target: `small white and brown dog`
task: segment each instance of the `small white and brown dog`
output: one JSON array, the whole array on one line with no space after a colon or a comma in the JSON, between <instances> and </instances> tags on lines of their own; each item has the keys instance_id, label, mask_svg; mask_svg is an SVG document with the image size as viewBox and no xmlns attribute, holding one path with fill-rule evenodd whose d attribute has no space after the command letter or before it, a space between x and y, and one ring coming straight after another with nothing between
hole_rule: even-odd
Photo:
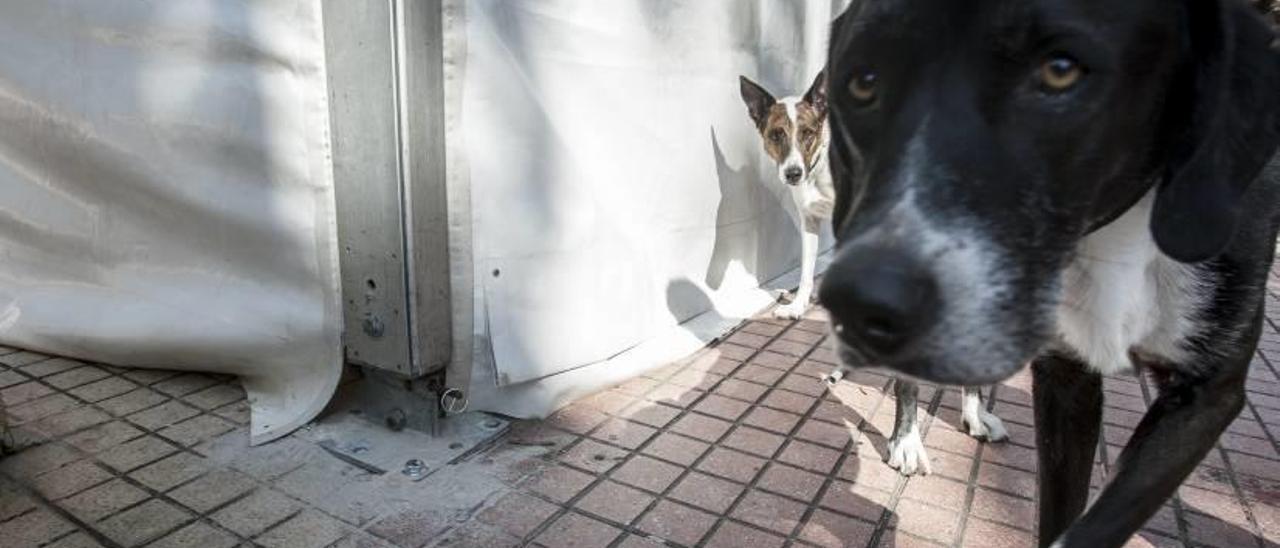
<instances>
[{"instance_id":1,"label":"small white and brown dog","mask_svg":"<svg viewBox=\"0 0 1280 548\"><path fill-rule=\"evenodd\" d=\"M774 316L787 319L801 318L808 308L812 297L821 225L831 219L834 207L835 191L827 159L828 135L825 71L820 72L803 96L778 99L762 87L744 76L740 77L741 95L762 138L765 152L776 162L778 179L789 187L801 233L801 278L792 303L775 308ZM918 429L917 410L918 385L910 379L900 377L895 380L895 427L888 443L888 464L905 475L930 474L931 464ZM963 387L961 424L970 435L980 440L997 442L1007 439L1008 434L1001 420L986 409L979 387ZM823 381L834 386L851 370L838 365Z\"/></svg>"},{"instance_id":2,"label":"small white and brown dog","mask_svg":"<svg viewBox=\"0 0 1280 548\"><path fill-rule=\"evenodd\" d=\"M805 313L812 299L819 242L819 232L823 222L830 220L834 205L835 192L826 156L828 137L825 72L820 72L804 96L777 99L761 86L744 76L740 77L740 91L751 118L761 135L766 153L776 162L778 179L790 188L801 234L801 278L793 299L789 304L775 308L774 315L779 318L798 319Z\"/></svg>"}]
</instances>

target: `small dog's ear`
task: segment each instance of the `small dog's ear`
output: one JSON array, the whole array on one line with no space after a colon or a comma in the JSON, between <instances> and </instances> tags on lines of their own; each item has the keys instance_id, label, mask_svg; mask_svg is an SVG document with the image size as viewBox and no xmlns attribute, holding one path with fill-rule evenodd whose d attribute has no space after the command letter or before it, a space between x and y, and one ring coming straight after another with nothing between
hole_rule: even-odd
<instances>
[{"instance_id":1,"label":"small dog's ear","mask_svg":"<svg viewBox=\"0 0 1280 548\"><path fill-rule=\"evenodd\" d=\"M776 102L776 98L762 87L744 76L740 76L740 93L749 110L750 116L758 128L763 128L767 120L769 110Z\"/></svg>"},{"instance_id":2,"label":"small dog's ear","mask_svg":"<svg viewBox=\"0 0 1280 548\"><path fill-rule=\"evenodd\" d=\"M827 94L826 71L822 70L818 74L808 90L804 96L804 101L810 104L822 114L825 115L827 111Z\"/></svg>"},{"instance_id":3,"label":"small dog's ear","mask_svg":"<svg viewBox=\"0 0 1280 548\"><path fill-rule=\"evenodd\" d=\"M1176 130L1166 171L1159 187L1151 220L1152 235L1162 252L1180 262L1197 262L1213 258L1229 247L1237 228L1245 194L1280 145L1280 55L1273 48L1275 33L1247 4L1230 0L1186 0L1188 72L1180 86L1171 91L1167 114L1172 122L1165 127Z\"/></svg>"}]
</instances>

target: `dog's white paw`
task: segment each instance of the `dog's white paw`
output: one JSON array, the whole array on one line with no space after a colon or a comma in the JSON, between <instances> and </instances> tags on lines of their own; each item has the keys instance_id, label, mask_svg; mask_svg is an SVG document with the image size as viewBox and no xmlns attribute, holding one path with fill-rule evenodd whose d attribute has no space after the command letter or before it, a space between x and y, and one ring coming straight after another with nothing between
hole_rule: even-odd
<instances>
[{"instance_id":1,"label":"dog's white paw","mask_svg":"<svg viewBox=\"0 0 1280 548\"><path fill-rule=\"evenodd\" d=\"M984 409L979 409L974 416L965 415L962 420L970 436L986 442L1002 442L1008 439L1008 433L1001 419Z\"/></svg>"},{"instance_id":2,"label":"dog's white paw","mask_svg":"<svg viewBox=\"0 0 1280 548\"><path fill-rule=\"evenodd\" d=\"M913 427L908 433L899 440L895 441L891 440L888 447L890 455L888 465L897 470L903 475L910 476L918 474L928 476L931 472L931 465L928 456L917 429Z\"/></svg>"},{"instance_id":3,"label":"dog's white paw","mask_svg":"<svg viewBox=\"0 0 1280 548\"><path fill-rule=\"evenodd\" d=\"M794 320L802 318L807 311L808 307L806 302L794 301L791 303L775 308L773 315L775 318L782 319Z\"/></svg>"}]
</instances>

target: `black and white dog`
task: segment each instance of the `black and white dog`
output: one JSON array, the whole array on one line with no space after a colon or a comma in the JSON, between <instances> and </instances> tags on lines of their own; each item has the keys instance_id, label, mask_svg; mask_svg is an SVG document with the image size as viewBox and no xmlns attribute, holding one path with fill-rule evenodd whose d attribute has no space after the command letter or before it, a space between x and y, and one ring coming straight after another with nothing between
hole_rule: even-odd
<instances>
[{"instance_id":1,"label":"black and white dog","mask_svg":"<svg viewBox=\"0 0 1280 548\"><path fill-rule=\"evenodd\" d=\"M773 316L788 319L800 318L807 311L814 282L821 224L830 220L835 196L827 155L829 141L826 72L817 75L804 95L779 98L744 76L740 77L740 92L750 117L760 134L765 152L776 163L778 180L788 187L797 213L797 225L801 232L801 279L792 303L776 308ZM887 464L905 475L931 474L931 464L918 428L918 386L912 379L895 379L896 410L894 430L888 441ZM962 392L962 425L973 438L997 443L1008 438L1003 422L984 407L980 388L965 387ZM824 380L832 386L845 375L846 367L838 367Z\"/></svg>"},{"instance_id":2,"label":"black and white dog","mask_svg":"<svg viewBox=\"0 0 1280 548\"><path fill-rule=\"evenodd\" d=\"M1091 548L1120 546L1155 513L1206 454L1244 404L1246 374L1263 322L1265 282L1272 264L1280 215L1280 48L1273 30L1245 0L858 0L834 23L828 67L832 173L836 186L836 256L819 289L819 300L830 312L839 352L854 362L883 364L899 373L947 384L998 383L1032 360L1040 484L1040 544ZM1160 390L1093 506L1085 512L1102 408L1101 375L1135 369L1146 371Z\"/></svg>"}]
</instances>

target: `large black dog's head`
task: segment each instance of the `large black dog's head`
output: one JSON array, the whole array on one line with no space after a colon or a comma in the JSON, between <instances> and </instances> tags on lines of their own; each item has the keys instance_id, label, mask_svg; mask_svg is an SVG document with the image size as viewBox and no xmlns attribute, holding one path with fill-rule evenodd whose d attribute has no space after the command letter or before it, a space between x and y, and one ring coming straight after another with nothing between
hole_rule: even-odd
<instances>
[{"instance_id":1,"label":"large black dog's head","mask_svg":"<svg viewBox=\"0 0 1280 548\"><path fill-rule=\"evenodd\" d=\"M820 290L843 354L928 380L951 383L990 383L1011 375L1052 337L1062 272L1085 233L1119 216L1152 190L1156 194L1150 229L1161 251L1175 259L1190 263L1214 257L1229 245L1240 217L1242 195L1275 150L1280 136L1280 59L1272 29L1242 0L857 0L833 25L828 69L832 171L838 188L834 222L838 251Z\"/></svg>"}]
</instances>

